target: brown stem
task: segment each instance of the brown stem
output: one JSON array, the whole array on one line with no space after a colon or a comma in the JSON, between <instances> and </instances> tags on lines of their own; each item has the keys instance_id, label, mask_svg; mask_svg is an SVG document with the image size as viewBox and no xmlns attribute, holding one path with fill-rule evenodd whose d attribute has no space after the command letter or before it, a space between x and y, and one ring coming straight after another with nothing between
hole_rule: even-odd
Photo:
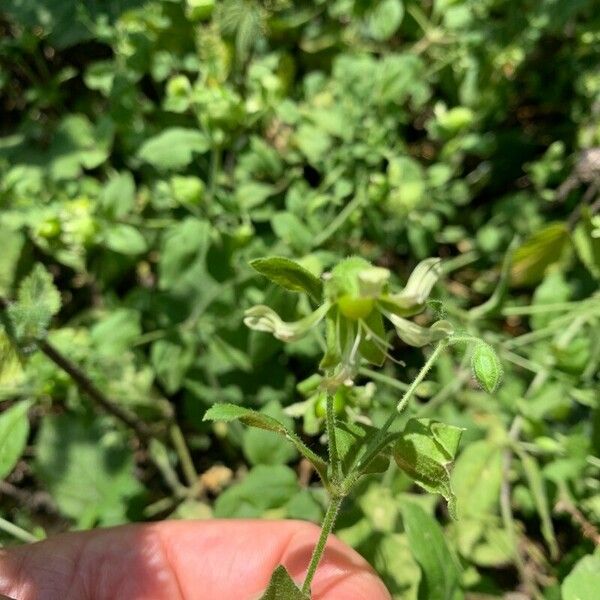
<instances>
[{"instance_id":1,"label":"brown stem","mask_svg":"<svg viewBox=\"0 0 600 600\"><path fill-rule=\"evenodd\" d=\"M80 390L107 412L123 422L130 427L145 444L149 443L152 438L152 434L148 426L126 410L107 397L75 363L65 356L54 346L46 340L40 340L38 344L39 349L51 360L58 366L64 370L75 382Z\"/></svg>"},{"instance_id":2,"label":"brown stem","mask_svg":"<svg viewBox=\"0 0 600 600\"><path fill-rule=\"evenodd\" d=\"M140 441L148 444L152 438L152 434L148 426L129 412L107 397L91 380L80 367L63 354L47 340L38 340L37 344L39 349L52 361L69 375L77 385L80 390L99 406L129 426L137 435ZM6 310L10 305L9 301L0 296L0 310Z\"/></svg>"}]
</instances>

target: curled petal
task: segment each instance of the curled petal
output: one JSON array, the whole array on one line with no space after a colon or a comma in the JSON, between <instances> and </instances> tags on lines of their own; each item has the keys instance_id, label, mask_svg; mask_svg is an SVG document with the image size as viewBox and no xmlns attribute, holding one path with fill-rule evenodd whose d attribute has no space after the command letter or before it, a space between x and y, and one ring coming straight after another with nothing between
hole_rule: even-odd
<instances>
[{"instance_id":1,"label":"curled petal","mask_svg":"<svg viewBox=\"0 0 600 600\"><path fill-rule=\"evenodd\" d=\"M437 258L429 258L420 262L412 272L404 289L399 295L404 298L412 298L417 304L423 304L428 297L433 287L439 278L441 273L441 259Z\"/></svg>"},{"instance_id":2,"label":"curled petal","mask_svg":"<svg viewBox=\"0 0 600 600\"><path fill-rule=\"evenodd\" d=\"M271 333L278 339L285 342L294 341L299 339L320 322L325 316L331 305L327 302L307 316L297 321L291 322L283 321L279 315L273 310L267 306L263 305L257 305L245 311L244 324L253 330Z\"/></svg>"},{"instance_id":3,"label":"curled petal","mask_svg":"<svg viewBox=\"0 0 600 600\"><path fill-rule=\"evenodd\" d=\"M434 323L428 328L422 327L409 320L390 314L389 316L390 320L394 326L398 335L406 344L417 347L421 347L431 343L436 342L452 334L454 330L452 324L445 320L441 320Z\"/></svg>"}]
</instances>

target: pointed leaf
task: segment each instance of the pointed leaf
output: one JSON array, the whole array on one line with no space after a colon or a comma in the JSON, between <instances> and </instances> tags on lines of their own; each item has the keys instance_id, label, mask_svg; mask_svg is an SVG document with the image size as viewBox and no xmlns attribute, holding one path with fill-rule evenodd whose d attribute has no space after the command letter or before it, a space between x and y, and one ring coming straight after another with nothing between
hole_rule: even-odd
<instances>
[{"instance_id":1,"label":"pointed leaf","mask_svg":"<svg viewBox=\"0 0 600 600\"><path fill-rule=\"evenodd\" d=\"M412 554L421 567L423 575L420 583L418 597L424 600L454 600L459 587L460 575L458 566L447 545L443 531L435 519L424 511L419 505L413 502L405 502L402 508L403 521Z\"/></svg>"},{"instance_id":2,"label":"pointed leaf","mask_svg":"<svg viewBox=\"0 0 600 600\"><path fill-rule=\"evenodd\" d=\"M512 287L517 287L533 285L542 279L547 268L560 259L564 248L569 239L569 232L566 223L559 222L550 224L535 233L516 249L512 257L510 282Z\"/></svg>"},{"instance_id":3,"label":"pointed leaf","mask_svg":"<svg viewBox=\"0 0 600 600\"><path fill-rule=\"evenodd\" d=\"M0 480L7 476L13 469L24 451L29 433L29 424L27 412L32 403L28 401L21 401L10 408L5 410L0 416Z\"/></svg>"},{"instance_id":4,"label":"pointed leaf","mask_svg":"<svg viewBox=\"0 0 600 600\"><path fill-rule=\"evenodd\" d=\"M450 472L458 446L462 429L426 419L410 419L393 449L394 458L399 467L414 479L416 483L429 492L441 494L448 502L449 511L452 517L456 519L455 497L451 487L450 478Z\"/></svg>"},{"instance_id":5,"label":"pointed leaf","mask_svg":"<svg viewBox=\"0 0 600 600\"><path fill-rule=\"evenodd\" d=\"M562 583L561 590L563 600L593 600L597 597L600 586L600 556L596 553L585 556L578 561Z\"/></svg>"},{"instance_id":6,"label":"pointed leaf","mask_svg":"<svg viewBox=\"0 0 600 600\"><path fill-rule=\"evenodd\" d=\"M322 297L322 282L309 271L296 262L287 258L281 257L269 257L256 259L250 262L250 266L273 282L288 290L298 292L303 292L309 294L315 301L319 302Z\"/></svg>"},{"instance_id":7,"label":"pointed leaf","mask_svg":"<svg viewBox=\"0 0 600 600\"><path fill-rule=\"evenodd\" d=\"M525 473L526 478L534 500L538 514L541 520L541 526L542 534L550 551L551 556L555 561L559 555L559 551L553 525L549 503L545 483L538 462L534 457L519 449L518 454Z\"/></svg>"},{"instance_id":8,"label":"pointed leaf","mask_svg":"<svg viewBox=\"0 0 600 600\"><path fill-rule=\"evenodd\" d=\"M0 389L7 390L12 387L16 387L23 379L23 370L20 356L17 349L11 341L8 335L0 329Z\"/></svg>"},{"instance_id":9,"label":"pointed leaf","mask_svg":"<svg viewBox=\"0 0 600 600\"><path fill-rule=\"evenodd\" d=\"M357 461L363 462L366 456L366 452L370 443L379 431L374 427L358 423L345 423L341 422L336 425L336 436L338 451L344 473L348 473ZM386 471L389 465L389 457L381 452L390 441L388 436L380 446L379 450L374 459L369 461L366 467L360 467L359 470L364 473L381 473Z\"/></svg>"},{"instance_id":10,"label":"pointed leaf","mask_svg":"<svg viewBox=\"0 0 600 600\"><path fill-rule=\"evenodd\" d=\"M268 588L259 600L307 600L307 598L296 585L284 567L281 565L276 568L271 577Z\"/></svg>"},{"instance_id":11,"label":"pointed leaf","mask_svg":"<svg viewBox=\"0 0 600 600\"><path fill-rule=\"evenodd\" d=\"M274 432L282 435L292 442L298 451L311 462L325 483L327 482L327 463L306 446L295 433L291 431L276 419L262 413L236 405L230 404L216 404L207 410L203 418L206 421L222 421L226 422L238 420L247 425Z\"/></svg>"}]
</instances>

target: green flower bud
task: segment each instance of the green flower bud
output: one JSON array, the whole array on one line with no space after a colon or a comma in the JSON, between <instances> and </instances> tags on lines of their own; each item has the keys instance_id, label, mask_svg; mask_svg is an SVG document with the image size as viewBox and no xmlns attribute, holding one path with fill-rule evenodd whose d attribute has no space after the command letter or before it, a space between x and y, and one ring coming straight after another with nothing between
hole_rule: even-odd
<instances>
[{"instance_id":1,"label":"green flower bud","mask_svg":"<svg viewBox=\"0 0 600 600\"><path fill-rule=\"evenodd\" d=\"M471 364L474 376L481 387L489 393L493 393L498 387L502 379L503 371L500 361L496 353L491 346L482 342L478 342L472 355Z\"/></svg>"}]
</instances>

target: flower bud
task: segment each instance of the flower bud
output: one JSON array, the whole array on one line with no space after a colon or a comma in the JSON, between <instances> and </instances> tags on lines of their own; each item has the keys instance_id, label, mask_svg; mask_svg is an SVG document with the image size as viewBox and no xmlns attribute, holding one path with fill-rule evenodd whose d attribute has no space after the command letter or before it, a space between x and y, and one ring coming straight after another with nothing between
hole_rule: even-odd
<instances>
[{"instance_id":1,"label":"flower bud","mask_svg":"<svg viewBox=\"0 0 600 600\"><path fill-rule=\"evenodd\" d=\"M481 387L489 393L493 393L498 387L502 379L503 371L500 361L496 353L491 346L482 342L478 342L474 350L471 361L472 370L475 378Z\"/></svg>"}]
</instances>

